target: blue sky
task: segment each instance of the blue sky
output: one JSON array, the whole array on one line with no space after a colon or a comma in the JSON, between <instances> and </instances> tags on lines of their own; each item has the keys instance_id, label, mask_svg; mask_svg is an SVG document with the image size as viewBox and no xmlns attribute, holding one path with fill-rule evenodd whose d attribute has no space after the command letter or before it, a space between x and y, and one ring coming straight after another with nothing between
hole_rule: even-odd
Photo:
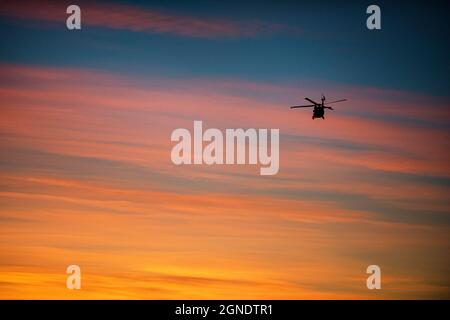
<instances>
[{"instance_id":1,"label":"blue sky","mask_svg":"<svg viewBox=\"0 0 450 320\"><path fill-rule=\"evenodd\" d=\"M0 58L7 61L97 68L136 74L156 74L178 77L218 77L243 79L256 81L295 84L297 80L327 81L413 91L440 96L448 96L449 80L449 69L446 57L448 53L448 28L446 24L446 4L438 3L432 7L410 1L378 2L382 12L382 30L371 31L365 28L367 1L354 1L344 4L337 2L251 2L243 5L233 1L222 2L200 1L188 4L184 1L152 2L139 1L133 4L169 13L239 21L262 21L266 23L282 24L296 31L240 37L199 38L160 33L151 34L84 26L82 32L68 32L61 20L61 28L30 27L29 23L13 21L7 18L1 21L0 35L5 44L0 52ZM20 38L13 47L6 45Z\"/></svg>"}]
</instances>

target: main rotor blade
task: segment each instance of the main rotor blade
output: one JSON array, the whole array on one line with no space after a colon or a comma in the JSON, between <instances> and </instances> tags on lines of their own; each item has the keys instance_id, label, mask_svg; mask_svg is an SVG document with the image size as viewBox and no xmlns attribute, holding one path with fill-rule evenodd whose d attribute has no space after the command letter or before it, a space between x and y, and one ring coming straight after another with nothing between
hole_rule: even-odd
<instances>
[{"instance_id":1,"label":"main rotor blade","mask_svg":"<svg viewBox=\"0 0 450 320\"><path fill-rule=\"evenodd\" d=\"M301 106L291 106L290 108L292 109L297 108L301 108L314 107L314 105L305 105Z\"/></svg>"},{"instance_id":2,"label":"main rotor blade","mask_svg":"<svg viewBox=\"0 0 450 320\"><path fill-rule=\"evenodd\" d=\"M325 105L335 103L346 101L348 100L346 99L342 99L340 100L329 102L325 102Z\"/></svg>"},{"instance_id":3,"label":"main rotor blade","mask_svg":"<svg viewBox=\"0 0 450 320\"><path fill-rule=\"evenodd\" d=\"M306 100L314 104L314 105L318 105L318 103L308 98L305 98L305 100Z\"/></svg>"}]
</instances>

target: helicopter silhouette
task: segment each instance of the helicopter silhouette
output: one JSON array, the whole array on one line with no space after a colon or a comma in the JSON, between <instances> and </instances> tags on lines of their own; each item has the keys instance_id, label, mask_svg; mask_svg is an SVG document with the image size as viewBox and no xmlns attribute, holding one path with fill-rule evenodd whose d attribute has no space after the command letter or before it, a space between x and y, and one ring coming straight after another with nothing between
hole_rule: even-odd
<instances>
[{"instance_id":1,"label":"helicopter silhouette","mask_svg":"<svg viewBox=\"0 0 450 320\"><path fill-rule=\"evenodd\" d=\"M313 112L312 119L319 118L326 119L324 118L325 110L326 109L335 110L327 105L331 104L346 101L347 101L347 99L343 99L329 102L325 102L326 100L325 96L323 95L322 94L321 103L318 103L309 98L304 98L308 101L313 104L309 105L295 106L291 106L290 109L301 108L306 108L313 107Z\"/></svg>"}]
</instances>

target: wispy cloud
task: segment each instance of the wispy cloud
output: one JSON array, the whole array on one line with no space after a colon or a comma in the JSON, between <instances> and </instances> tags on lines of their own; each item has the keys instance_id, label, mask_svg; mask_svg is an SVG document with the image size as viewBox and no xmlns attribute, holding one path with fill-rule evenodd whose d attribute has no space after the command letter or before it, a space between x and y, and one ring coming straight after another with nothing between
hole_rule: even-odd
<instances>
[{"instance_id":1,"label":"wispy cloud","mask_svg":"<svg viewBox=\"0 0 450 320\"><path fill-rule=\"evenodd\" d=\"M294 87L218 79L172 79L155 76L135 78L87 69L9 64L2 64L0 70L0 148L0 193L2 297L68 297L68 293L61 287L65 267L75 259L82 265L91 266L85 275L95 289L84 290L83 297L138 298L201 298L207 296L191 294L200 288L211 297L260 298L308 298L369 297L367 291L357 286L364 283L364 267L371 263L361 251L377 255L387 269L400 270L429 257L431 262L392 288L405 290L415 285L417 290L410 297L429 297L433 294L446 295L441 287L433 285L437 279L445 281L446 274L440 271L445 258L429 252L445 251L448 241L448 134L442 127L448 119L420 108L421 99L411 94L355 87L329 89L330 94L351 99L324 121L312 121L309 114L287 109L288 104L315 92L311 87ZM209 127L273 127L281 129L281 170L277 176L262 179L253 168L220 166L176 167L170 163L170 133L175 128L191 126L199 118ZM395 107L403 103L415 111L404 116L402 109ZM436 126L425 126L417 121L404 120L405 116L416 120L425 119ZM367 105L376 106L370 114L356 112ZM142 285L141 279L154 279L153 285ZM383 297L397 297L397 293L386 290ZM405 257L401 261L395 258L400 252ZM405 279L394 271L394 279ZM323 279L336 279L324 285ZM371 94L379 97L374 104Z\"/></svg>"},{"instance_id":2,"label":"wispy cloud","mask_svg":"<svg viewBox=\"0 0 450 320\"><path fill-rule=\"evenodd\" d=\"M252 37L262 35L269 35L281 32L299 33L299 29L280 24L272 23L254 20L250 21L243 21L220 18L211 18L166 12L142 6L136 6L120 4L108 4L100 2L86 2L80 4L82 12L82 22L85 27L91 26L125 30L136 32L167 34L187 37L208 38L223 37L227 38L242 37ZM0 4L0 15L15 18L46 21L64 26L67 16L65 3L61 2L19 1Z\"/></svg>"}]
</instances>

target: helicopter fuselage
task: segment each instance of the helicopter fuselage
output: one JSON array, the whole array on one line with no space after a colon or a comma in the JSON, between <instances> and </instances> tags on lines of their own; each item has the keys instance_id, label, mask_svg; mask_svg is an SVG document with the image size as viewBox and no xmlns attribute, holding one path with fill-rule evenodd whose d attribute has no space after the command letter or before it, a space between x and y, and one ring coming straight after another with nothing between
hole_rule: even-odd
<instances>
[{"instance_id":1,"label":"helicopter fuselage","mask_svg":"<svg viewBox=\"0 0 450 320\"><path fill-rule=\"evenodd\" d=\"M325 119L324 118L324 107L320 105L315 105L317 106L314 106L312 119L319 118Z\"/></svg>"}]
</instances>

